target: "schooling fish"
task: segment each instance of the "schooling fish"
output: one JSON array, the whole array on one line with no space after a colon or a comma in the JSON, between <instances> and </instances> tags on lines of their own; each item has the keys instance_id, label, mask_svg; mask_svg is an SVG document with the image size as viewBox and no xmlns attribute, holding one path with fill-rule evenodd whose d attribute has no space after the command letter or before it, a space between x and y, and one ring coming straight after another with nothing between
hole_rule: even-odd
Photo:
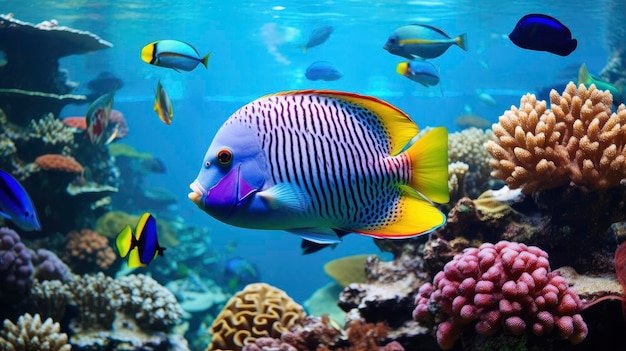
<instances>
[{"instance_id":1,"label":"schooling fish","mask_svg":"<svg viewBox=\"0 0 626 351\"><path fill-rule=\"evenodd\" d=\"M564 25L555 18L541 14L529 14L520 19L513 30L509 35L510 40L516 45L525 49L540 51L545 51L562 56L567 56L577 48L577 40L572 38L571 31Z\"/></svg>"},{"instance_id":2,"label":"schooling fish","mask_svg":"<svg viewBox=\"0 0 626 351\"><path fill-rule=\"evenodd\" d=\"M426 233L442 225L446 217L430 202L444 203L449 201L447 182L447 130L442 127L433 129L404 151L405 147L418 132L418 127L404 112L382 100L350 93L331 91L304 90L281 93L260 98L242 107L232 115L218 131L207 151L197 178L190 186L192 191L188 196L198 207L217 219L231 225L247 228L285 230L317 243L330 244L340 242L340 236L350 231L378 238L406 238Z\"/></svg>"},{"instance_id":3,"label":"schooling fish","mask_svg":"<svg viewBox=\"0 0 626 351\"><path fill-rule=\"evenodd\" d=\"M129 224L116 236L116 247L121 258L125 258L128 254L128 268L146 267L157 255L163 256L163 252L165 248L159 246L158 242L156 221L150 213L144 213L140 218L138 222L134 234Z\"/></svg>"},{"instance_id":4,"label":"schooling fish","mask_svg":"<svg viewBox=\"0 0 626 351\"><path fill-rule=\"evenodd\" d=\"M35 208L28 194L22 185L11 175L3 170L0 170L0 215L11 221L21 229L25 231L40 231L41 228Z\"/></svg>"},{"instance_id":5,"label":"schooling fish","mask_svg":"<svg viewBox=\"0 0 626 351\"><path fill-rule=\"evenodd\" d=\"M308 80L314 80L334 81L340 79L343 74L328 62L322 61L317 61L313 63L306 69L305 76Z\"/></svg>"},{"instance_id":6,"label":"schooling fish","mask_svg":"<svg viewBox=\"0 0 626 351\"><path fill-rule=\"evenodd\" d=\"M148 44L142 48L141 55L141 59L145 62L150 64L173 69L177 71L182 70L187 71L191 71L200 63L207 67L209 57L211 53L207 53L203 58L194 47L187 43L175 40L160 40Z\"/></svg>"},{"instance_id":7,"label":"schooling fish","mask_svg":"<svg viewBox=\"0 0 626 351\"><path fill-rule=\"evenodd\" d=\"M114 98L115 90L101 96L92 103L87 110L86 119L87 128L86 135L93 144L100 143L107 127L109 123L112 106L114 102Z\"/></svg>"},{"instance_id":8,"label":"schooling fish","mask_svg":"<svg viewBox=\"0 0 626 351\"><path fill-rule=\"evenodd\" d=\"M622 89L620 89L612 84L593 77L591 75L588 71L584 62L579 69L578 80L578 85L583 84L588 88L591 84L595 84L596 88L602 90L608 90L613 97L613 104L616 106L624 102L624 97Z\"/></svg>"},{"instance_id":9,"label":"schooling fish","mask_svg":"<svg viewBox=\"0 0 626 351\"><path fill-rule=\"evenodd\" d=\"M440 29L432 26L419 24L413 24L400 27L393 32L389 37L383 48L392 54L400 56L412 60L417 57L426 58L435 58L441 55L452 45L456 45L466 51L467 34L465 33L453 38L452 38Z\"/></svg>"},{"instance_id":10,"label":"schooling fish","mask_svg":"<svg viewBox=\"0 0 626 351\"><path fill-rule=\"evenodd\" d=\"M173 110L171 100L159 81L157 85L155 96L154 110L161 121L170 126L173 118Z\"/></svg>"},{"instance_id":11,"label":"schooling fish","mask_svg":"<svg viewBox=\"0 0 626 351\"><path fill-rule=\"evenodd\" d=\"M316 28L312 31L306 44L302 48L305 53L311 48L322 44L323 43L328 40L334 29L332 26L322 26Z\"/></svg>"},{"instance_id":12,"label":"schooling fish","mask_svg":"<svg viewBox=\"0 0 626 351\"><path fill-rule=\"evenodd\" d=\"M431 63L427 61L421 60L416 60L414 61L406 62L402 62L397 65L396 70L397 73L406 77L412 80L421 84L426 87L437 85L439 82L439 76L437 68Z\"/></svg>"}]
</instances>

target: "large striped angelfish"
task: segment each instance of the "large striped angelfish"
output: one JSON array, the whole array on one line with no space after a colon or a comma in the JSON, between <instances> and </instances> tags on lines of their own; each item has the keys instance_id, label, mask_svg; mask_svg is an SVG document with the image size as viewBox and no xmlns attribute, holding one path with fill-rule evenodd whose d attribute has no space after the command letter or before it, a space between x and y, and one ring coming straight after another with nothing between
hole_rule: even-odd
<instances>
[{"instance_id":1,"label":"large striped angelfish","mask_svg":"<svg viewBox=\"0 0 626 351\"><path fill-rule=\"evenodd\" d=\"M431 202L448 203L447 130L442 127L433 129L404 150L407 145L418 132L418 128L408 115L392 105L376 98L343 92L306 90L281 93L260 98L244 106L231 115L217 133L207 151L197 178L190 186L189 198L208 214L225 223L246 228L287 230L317 244L331 244L339 242L342 235L353 232L379 238L406 238L429 232L445 223L445 216Z\"/></svg>"}]
</instances>

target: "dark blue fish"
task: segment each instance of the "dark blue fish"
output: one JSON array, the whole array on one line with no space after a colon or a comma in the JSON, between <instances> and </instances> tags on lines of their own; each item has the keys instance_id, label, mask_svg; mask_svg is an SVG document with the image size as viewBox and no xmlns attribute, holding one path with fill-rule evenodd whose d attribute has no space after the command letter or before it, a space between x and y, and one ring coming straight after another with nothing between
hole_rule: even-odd
<instances>
[{"instance_id":1,"label":"dark blue fish","mask_svg":"<svg viewBox=\"0 0 626 351\"><path fill-rule=\"evenodd\" d=\"M28 194L22 185L10 174L0 169L0 216L4 217L10 220L21 229L25 231L40 231L41 228L35 208Z\"/></svg>"},{"instance_id":2,"label":"dark blue fish","mask_svg":"<svg viewBox=\"0 0 626 351\"><path fill-rule=\"evenodd\" d=\"M562 56L567 56L577 48L577 40L572 38L571 31L564 25L555 18L541 14L530 14L521 18L514 29L509 35L510 40L516 45L522 48L539 51L547 51Z\"/></svg>"},{"instance_id":3,"label":"dark blue fish","mask_svg":"<svg viewBox=\"0 0 626 351\"><path fill-rule=\"evenodd\" d=\"M316 61L308 67L305 73L306 78L313 81L317 80L332 81L340 79L343 74L328 62L322 61Z\"/></svg>"},{"instance_id":4,"label":"dark blue fish","mask_svg":"<svg viewBox=\"0 0 626 351\"><path fill-rule=\"evenodd\" d=\"M313 47L317 46L325 42L330 36L334 29L332 26L320 26L322 27L315 28L312 32L307 42L303 47L303 51L305 52L309 49Z\"/></svg>"},{"instance_id":5,"label":"dark blue fish","mask_svg":"<svg viewBox=\"0 0 626 351\"><path fill-rule=\"evenodd\" d=\"M162 256L165 248L161 247L158 242L156 221L150 213L145 213L140 217L134 234L129 224L120 232L116 238L116 247L121 257L124 258L128 255L128 268L146 267L158 254Z\"/></svg>"}]
</instances>

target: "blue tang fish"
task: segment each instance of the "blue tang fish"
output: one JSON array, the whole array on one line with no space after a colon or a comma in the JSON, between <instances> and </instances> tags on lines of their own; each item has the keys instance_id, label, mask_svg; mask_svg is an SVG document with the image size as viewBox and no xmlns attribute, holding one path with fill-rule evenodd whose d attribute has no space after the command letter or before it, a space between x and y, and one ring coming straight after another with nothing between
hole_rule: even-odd
<instances>
[{"instance_id":1,"label":"blue tang fish","mask_svg":"<svg viewBox=\"0 0 626 351\"><path fill-rule=\"evenodd\" d=\"M86 114L86 121L87 127L86 134L90 141L95 144L100 143L109 123L111 111L114 101L115 90L101 96L94 101L89 107Z\"/></svg>"},{"instance_id":2,"label":"blue tang fish","mask_svg":"<svg viewBox=\"0 0 626 351\"><path fill-rule=\"evenodd\" d=\"M159 81L156 88L155 97L154 109L157 115L162 122L170 126L173 118L173 110L172 103L167 93Z\"/></svg>"},{"instance_id":3,"label":"blue tang fish","mask_svg":"<svg viewBox=\"0 0 626 351\"><path fill-rule=\"evenodd\" d=\"M317 61L313 63L306 69L305 76L308 80L317 80L332 81L340 79L343 74L328 62L322 61Z\"/></svg>"},{"instance_id":4,"label":"blue tang fish","mask_svg":"<svg viewBox=\"0 0 626 351\"><path fill-rule=\"evenodd\" d=\"M352 232L378 238L406 238L429 232L445 223L445 216L431 202L448 203L447 129L441 127L433 129L404 151L405 147L418 132L418 127L404 112L382 100L345 92L305 90L281 93L260 98L244 106L230 116L217 133L207 151L197 178L190 186L192 192L187 196L201 209L222 222L243 228L286 230L314 243L327 244L339 243L341 234Z\"/></svg>"},{"instance_id":5,"label":"blue tang fish","mask_svg":"<svg viewBox=\"0 0 626 351\"><path fill-rule=\"evenodd\" d=\"M311 33L306 44L302 48L305 53L311 48L322 44L323 43L328 40L334 29L332 26L322 26L314 29Z\"/></svg>"},{"instance_id":6,"label":"blue tang fish","mask_svg":"<svg viewBox=\"0 0 626 351\"><path fill-rule=\"evenodd\" d=\"M416 58L435 58L441 55L452 45L458 45L461 49L466 50L467 34L465 33L452 38L440 29L432 26L420 24L413 24L400 27L393 32L389 37L383 48L392 54L400 56L412 60Z\"/></svg>"},{"instance_id":7,"label":"blue tang fish","mask_svg":"<svg viewBox=\"0 0 626 351\"><path fill-rule=\"evenodd\" d=\"M402 62L397 65L396 70L397 73L406 77L412 80L421 84L426 87L437 85L439 82L439 76L437 68L431 63L427 61L421 60L416 60L414 61L406 62Z\"/></svg>"},{"instance_id":8,"label":"blue tang fish","mask_svg":"<svg viewBox=\"0 0 626 351\"><path fill-rule=\"evenodd\" d=\"M173 40L160 40L148 44L142 48L141 55L141 59L145 62L150 64L173 69L177 71L181 70L188 71L192 71L200 62L206 69L210 53L208 53L202 58L197 50L189 44L181 41Z\"/></svg>"},{"instance_id":9,"label":"blue tang fish","mask_svg":"<svg viewBox=\"0 0 626 351\"><path fill-rule=\"evenodd\" d=\"M0 169L0 215L11 221L21 229L25 231L41 231L41 226L34 205L24 187L10 174Z\"/></svg>"},{"instance_id":10,"label":"blue tang fish","mask_svg":"<svg viewBox=\"0 0 626 351\"><path fill-rule=\"evenodd\" d=\"M564 25L555 18L541 14L529 14L520 19L513 30L509 35L510 40L517 46L525 49L550 52L562 56L567 56L577 48L577 40L572 38L571 31Z\"/></svg>"},{"instance_id":11,"label":"blue tang fish","mask_svg":"<svg viewBox=\"0 0 626 351\"><path fill-rule=\"evenodd\" d=\"M128 254L128 268L146 267L158 254L162 256L165 249L158 244L157 230L156 221L150 213L144 213L140 218L138 222L134 234L129 224L120 232L116 238L116 247L120 257L125 258Z\"/></svg>"}]
</instances>

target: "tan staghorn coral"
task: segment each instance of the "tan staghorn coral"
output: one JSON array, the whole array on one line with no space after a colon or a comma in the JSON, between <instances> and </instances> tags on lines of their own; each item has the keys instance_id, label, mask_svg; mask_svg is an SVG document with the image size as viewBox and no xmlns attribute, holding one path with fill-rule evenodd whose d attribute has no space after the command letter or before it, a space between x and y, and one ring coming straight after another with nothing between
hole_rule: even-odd
<instances>
[{"instance_id":1,"label":"tan staghorn coral","mask_svg":"<svg viewBox=\"0 0 626 351\"><path fill-rule=\"evenodd\" d=\"M519 108L513 107L501 116L498 123L492 126L496 139L487 143L486 148L491 155L492 176L506 181L510 188L520 188L527 194L532 192L556 187L570 183L590 189L603 190L619 184L626 176L626 108L622 103L615 114L611 111L612 97L608 91L600 91L593 85L586 89L583 84L578 88L570 82L561 96L554 90L550 93L551 109L547 109L546 101L537 101L535 95L529 94L522 97Z\"/></svg>"},{"instance_id":2,"label":"tan staghorn coral","mask_svg":"<svg viewBox=\"0 0 626 351\"><path fill-rule=\"evenodd\" d=\"M244 345L254 342L257 338L264 337L278 338L282 333L302 320L306 316L303 308L289 297L284 291L264 283L254 283L249 285L231 298L211 326L212 342L205 351L229 350L240 351Z\"/></svg>"},{"instance_id":3,"label":"tan staghorn coral","mask_svg":"<svg viewBox=\"0 0 626 351\"><path fill-rule=\"evenodd\" d=\"M0 350L5 351L71 351L71 346L68 342L68 336L64 333L60 333L60 325L49 318L42 323L39 314L32 315L28 314L24 314L18 318L16 325L8 319L4 321L4 327L0 332Z\"/></svg>"}]
</instances>

